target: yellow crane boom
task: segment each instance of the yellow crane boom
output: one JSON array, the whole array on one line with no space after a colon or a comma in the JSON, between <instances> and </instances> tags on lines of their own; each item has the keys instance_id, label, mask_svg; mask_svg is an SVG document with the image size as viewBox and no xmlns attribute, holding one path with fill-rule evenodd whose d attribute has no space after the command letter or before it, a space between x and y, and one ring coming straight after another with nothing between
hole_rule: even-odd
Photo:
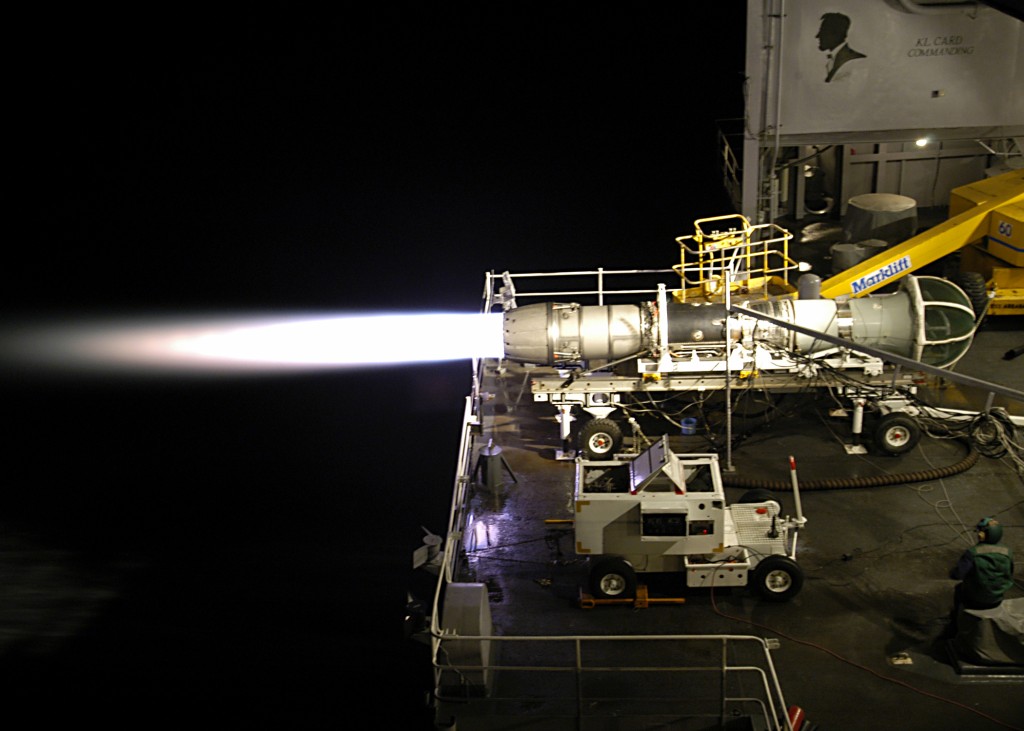
<instances>
[{"instance_id":1,"label":"yellow crane boom","mask_svg":"<svg viewBox=\"0 0 1024 731\"><path fill-rule=\"evenodd\" d=\"M1024 169L1001 174L991 179L991 197L964 211L956 214L937 226L916 235L824 281L821 286L821 297L836 298L843 296L863 296L919 268L927 265L980 239L990 232L992 215L1004 209L1024 203ZM1024 229L1024 221L1019 222Z\"/></svg>"}]
</instances>

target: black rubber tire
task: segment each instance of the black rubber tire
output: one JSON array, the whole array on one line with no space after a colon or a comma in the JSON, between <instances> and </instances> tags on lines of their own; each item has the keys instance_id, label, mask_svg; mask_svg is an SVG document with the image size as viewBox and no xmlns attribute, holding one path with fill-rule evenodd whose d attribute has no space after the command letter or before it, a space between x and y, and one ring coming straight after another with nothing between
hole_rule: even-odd
<instances>
[{"instance_id":1,"label":"black rubber tire","mask_svg":"<svg viewBox=\"0 0 1024 731\"><path fill-rule=\"evenodd\" d=\"M975 320L980 319L987 310L988 302L987 284L983 275L978 272L969 271L960 273L954 278L954 282L968 296L975 314Z\"/></svg>"},{"instance_id":2,"label":"black rubber tire","mask_svg":"<svg viewBox=\"0 0 1024 731\"><path fill-rule=\"evenodd\" d=\"M917 445L921 436L921 429L913 418L903 413L894 412L881 417L875 430L875 444L881 452L891 455L900 455L910 451Z\"/></svg>"},{"instance_id":3,"label":"black rubber tire","mask_svg":"<svg viewBox=\"0 0 1024 731\"><path fill-rule=\"evenodd\" d=\"M737 502L740 504L761 503L769 501L773 501L777 503L781 512L783 505L782 501L778 495L769 489L763 488L753 488L743 493Z\"/></svg>"},{"instance_id":4,"label":"black rubber tire","mask_svg":"<svg viewBox=\"0 0 1024 731\"><path fill-rule=\"evenodd\" d=\"M746 491L740 498L737 503L758 503L772 500L779 501L770 490L761 488L756 488Z\"/></svg>"},{"instance_id":5,"label":"black rubber tire","mask_svg":"<svg viewBox=\"0 0 1024 731\"><path fill-rule=\"evenodd\" d=\"M606 558L600 560L592 567L590 575L590 586L592 595L597 598L610 599L635 598L637 587L637 579L634 571L627 561L620 558Z\"/></svg>"},{"instance_id":6,"label":"black rubber tire","mask_svg":"<svg viewBox=\"0 0 1024 731\"><path fill-rule=\"evenodd\" d=\"M751 577L752 585L764 600L775 602L786 602L799 593L803 585L804 577L803 571L795 561L785 556L779 555L773 555L764 559L757 564Z\"/></svg>"},{"instance_id":7,"label":"black rubber tire","mask_svg":"<svg viewBox=\"0 0 1024 731\"><path fill-rule=\"evenodd\" d=\"M623 441L623 433L620 427L611 419L603 418L594 418L584 424L580 431L579 444L585 459L592 460L605 460L610 459L621 449Z\"/></svg>"}]
</instances>

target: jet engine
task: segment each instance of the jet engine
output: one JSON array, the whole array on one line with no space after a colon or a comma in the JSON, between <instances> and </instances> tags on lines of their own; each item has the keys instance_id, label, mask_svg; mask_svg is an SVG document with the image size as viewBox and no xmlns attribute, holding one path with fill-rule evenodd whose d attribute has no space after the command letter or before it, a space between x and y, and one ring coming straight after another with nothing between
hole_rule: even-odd
<instances>
[{"instance_id":1,"label":"jet engine","mask_svg":"<svg viewBox=\"0 0 1024 731\"><path fill-rule=\"evenodd\" d=\"M573 303L538 303L510 309L504 313L504 352L509 361L542 365L599 367L604 364L643 357L658 359L663 364L684 359L714 358L726 353L730 344L749 351L761 347L797 354L813 354L836 348L834 342L744 314L730 316L724 303L693 303L670 301L662 294L658 300L636 304L584 305ZM895 293L844 299L733 299L733 305L798 327L938 367L952 366L969 348L975 329L974 311L966 294L951 282L942 278L905 276Z\"/></svg>"}]
</instances>

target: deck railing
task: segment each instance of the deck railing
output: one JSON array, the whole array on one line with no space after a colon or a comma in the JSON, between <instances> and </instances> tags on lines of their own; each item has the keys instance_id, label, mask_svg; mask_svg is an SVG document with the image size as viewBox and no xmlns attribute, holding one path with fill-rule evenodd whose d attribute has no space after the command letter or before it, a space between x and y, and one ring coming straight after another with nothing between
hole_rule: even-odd
<instances>
[{"instance_id":1,"label":"deck railing","mask_svg":"<svg viewBox=\"0 0 1024 731\"><path fill-rule=\"evenodd\" d=\"M438 720L442 725L449 721L464 729L487 728L586 728L602 719L630 719L629 728L723 728L740 718L750 718L756 728L792 729L767 640L743 635L625 635L538 637L466 636L437 639L434 657L438 680L436 693ZM480 656L468 647L475 644L490 661L485 663L452 662L448 656ZM651 664L654 657L663 658L662 665Z\"/></svg>"}]
</instances>

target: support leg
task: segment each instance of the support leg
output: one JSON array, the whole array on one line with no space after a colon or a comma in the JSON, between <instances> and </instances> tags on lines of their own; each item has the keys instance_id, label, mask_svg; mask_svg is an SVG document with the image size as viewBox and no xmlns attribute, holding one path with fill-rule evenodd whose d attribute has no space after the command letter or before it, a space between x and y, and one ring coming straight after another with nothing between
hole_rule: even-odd
<instances>
[{"instance_id":1,"label":"support leg","mask_svg":"<svg viewBox=\"0 0 1024 731\"><path fill-rule=\"evenodd\" d=\"M556 449L556 459L561 460L571 460L575 459L576 451L572 446L571 441L571 425L575 418L571 415L572 408L572 404L561 404L557 406L559 412L556 418L559 422L562 447L561 449Z\"/></svg>"},{"instance_id":2,"label":"support leg","mask_svg":"<svg viewBox=\"0 0 1024 731\"><path fill-rule=\"evenodd\" d=\"M861 398L852 399L853 404L852 427L852 440L851 444L846 445L845 449L848 454L864 454L868 450L862 445L863 423L863 419L865 399Z\"/></svg>"}]
</instances>

